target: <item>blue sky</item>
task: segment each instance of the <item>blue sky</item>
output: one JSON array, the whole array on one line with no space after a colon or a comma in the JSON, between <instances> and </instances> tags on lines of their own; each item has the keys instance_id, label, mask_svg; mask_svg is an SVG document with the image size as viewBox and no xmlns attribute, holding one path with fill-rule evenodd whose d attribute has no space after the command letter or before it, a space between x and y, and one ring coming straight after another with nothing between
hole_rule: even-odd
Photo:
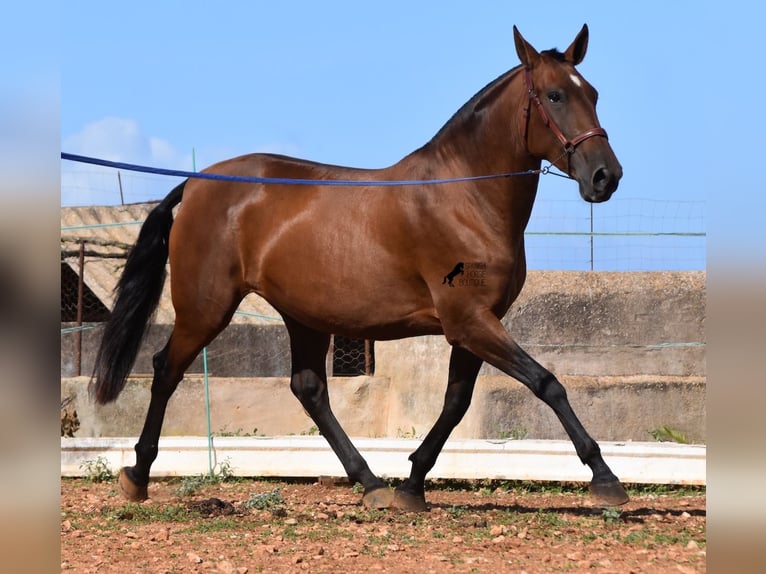
<instances>
[{"instance_id":1,"label":"blue sky","mask_svg":"<svg viewBox=\"0 0 766 574\"><path fill-rule=\"evenodd\" d=\"M710 64L737 41L745 22L730 30L701 2L552 2L547 4L506 2L220 2L138 2L127 8L100 3L73 3L62 13L61 78L61 151L134 163L190 170L194 151L197 169L231 156L257 151L277 152L325 162L363 167L381 167L392 163L427 141L466 100L493 78L518 63L513 44L513 24L537 49L566 48L584 23L590 26L589 51L579 70L600 91L598 114L625 171L619 191L609 203L595 206L602 230L630 227L640 231L704 231L707 223L704 203L706 186L714 182L730 187L739 174L712 174L706 148L718 118L709 118L710 90L723 90L730 74L722 69L711 75ZM62 205L120 203L116 175L62 161ZM560 220L563 230L580 230L590 207L579 200L575 183L549 176L542 179L538 203L542 216ZM121 173L125 202L158 199L173 186L169 180ZM732 97L726 104L728 112L736 112L740 103ZM695 257L697 268L704 266L704 252ZM667 207L664 201L689 202Z\"/></svg>"}]
</instances>

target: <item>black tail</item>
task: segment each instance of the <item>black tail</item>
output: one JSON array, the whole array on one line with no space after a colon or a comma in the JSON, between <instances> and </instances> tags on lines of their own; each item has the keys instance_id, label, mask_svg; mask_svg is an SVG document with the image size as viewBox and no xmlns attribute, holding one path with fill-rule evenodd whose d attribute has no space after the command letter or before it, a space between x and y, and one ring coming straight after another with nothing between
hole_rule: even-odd
<instances>
[{"instance_id":1,"label":"black tail","mask_svg":"<svg viewBox=\"0 0 766 574\"><path fill-rule=\"evenodd\" d=\"M99 405L114 401L122 390L135 361L148 323L157 308L165 280L169 233L173 222L172 208L181 201L186 180L170 192L149 214L140 231L137 241L130 251L122 274L116 287L116 300L110 317L105 326L103 337L95 361L94 371L91 381L91 391Z\"/></svg>"}]
</instances>

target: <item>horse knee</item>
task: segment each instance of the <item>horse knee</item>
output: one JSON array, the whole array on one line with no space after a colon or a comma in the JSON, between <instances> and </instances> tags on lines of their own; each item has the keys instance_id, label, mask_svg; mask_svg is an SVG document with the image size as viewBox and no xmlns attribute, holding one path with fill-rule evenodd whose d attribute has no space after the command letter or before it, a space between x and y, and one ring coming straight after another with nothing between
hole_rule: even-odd
<instances>
[{"instance_id":1,"label":"horse knee","mask_svg":"<svg viewBox=\"0 0 766 574\"><path fill-rule=\"evenodd\" d=\"M563 402L568 402L568 396L565 388L554 375L549 373L540 383L538 387L534 391L535 395L549 405L557 404Z\"/></svg>"},{"instance_id":2,"label":"horse knee","mask_svg":"<svg viewBox=\"0 0 766 574\"><path fill-rule=\"evenodd\" d=\"M444 404L442 412L451 419L455 419L460 420L464 416L471 404L471 394L467 395L463 393L447 397Z\"/></svg>"},{"instance_id":3,"label":"horse knee","mask_svg":"<svg viewBox=\"0 0 766 574\"><path fill-rule=\"evenodd\" d=\"M310 371L302 371L291 376L290 389L296 397L307 410L310 410L323 402L326 398L326 385L317 375Z\"/></svg>"}]
</instances>

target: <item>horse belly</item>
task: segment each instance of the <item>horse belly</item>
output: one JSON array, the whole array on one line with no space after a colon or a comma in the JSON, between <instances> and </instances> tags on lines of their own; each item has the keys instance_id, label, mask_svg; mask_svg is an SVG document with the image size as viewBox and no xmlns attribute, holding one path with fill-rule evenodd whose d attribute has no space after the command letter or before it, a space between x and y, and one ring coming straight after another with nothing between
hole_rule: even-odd
<instances>
[{"instance_id":1,"label":"horse belly","mask_svg":"<svg viewBox=\"0 0 766 574\"><path fill-rule=\"evenodd\" d=\"M305 262L294 262L294 268L288 270L272 269L265 272L257 292L279 310L306 325L321 331L362 338L387 339L424 334L436 334L440 332L440 325L430 298L419 289L413 287L414 281L401 277L384 276L361 267L350 273L332 273L327 269L320 270Z\"/></svg>"},{"instance_id":2,"label":"horse belly","mask_svg":"<svg viewBox=\"0 0 766 574\"><path fill-rule=\"evenodd\" d=\"M305 227L282 235L279 246L274 245L268 254L261 259L254 290L282 312L315 329L349 336L384 339L440 332L440 326L429 291L409 259L396 257L385 247L367 234L339 228L319 234Z\"/></svg>"}]
</instances>

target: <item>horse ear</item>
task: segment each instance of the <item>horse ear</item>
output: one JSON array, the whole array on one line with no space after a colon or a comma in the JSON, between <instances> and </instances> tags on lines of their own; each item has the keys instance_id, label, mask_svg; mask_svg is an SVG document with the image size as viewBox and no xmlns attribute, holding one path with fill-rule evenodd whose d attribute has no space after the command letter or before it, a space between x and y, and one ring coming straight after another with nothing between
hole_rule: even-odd
<instances>
[{"instance_id":1,"label":"horse ear","mask_svg":"<svg viewBox=\"0 0 766 574\"><path fill-rule=\"evenodd\" d=\"M539 59L539 53L523 38L515 25L513 27L514 38L517 55L524 66L528 68L533 68Z\"/></svg>"},{"instance_id":2,"label":"horse ear","mask_svg":"<svg viewBox=\"0 0 766 574\"><path fill-rule=\"evenodd\" d=\"M589 33L587 24L584 24L581 30L572 43L567 49L564 54L566 60L576 66L584 59L587 49Z\"/></svg>"}]
</instances>

